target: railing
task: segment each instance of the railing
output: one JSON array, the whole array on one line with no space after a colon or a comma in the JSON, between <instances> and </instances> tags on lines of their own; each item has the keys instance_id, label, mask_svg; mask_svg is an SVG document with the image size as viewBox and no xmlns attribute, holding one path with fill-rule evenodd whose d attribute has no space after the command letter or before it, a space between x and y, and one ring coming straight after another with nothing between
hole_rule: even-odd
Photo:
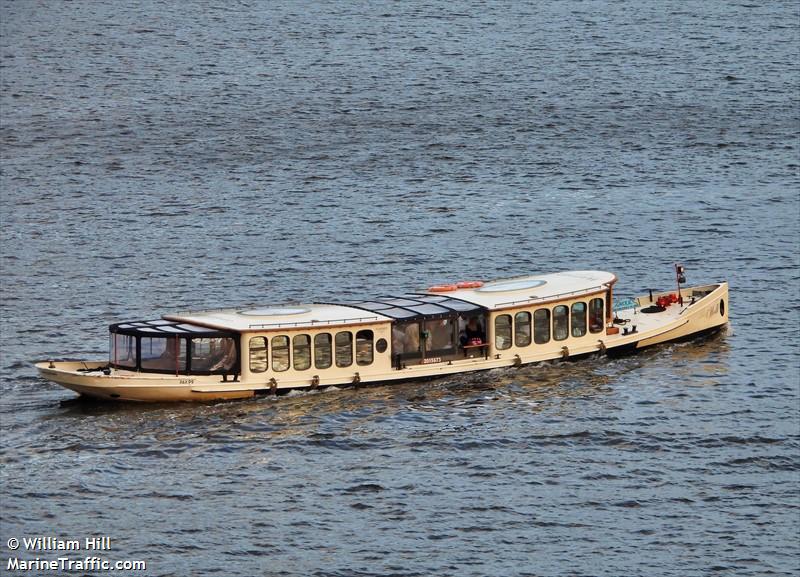
<instances>
[{"instance_id":1,"label":"railing","mask_svg":"<svg viewBox=\"0 0 800 577\"><path fill-rule=\"evenodd\" d=\"M256 308L282 308L291 307L308 306L307 304L291 302L285 302L273 304L266 303L242 304L233 306L229 306L217 308L201 309L188 310L169 312L164 316L189 316L201 314L225 312L238 313L242 310L246 310Z\"/></svg>"},{"instance_id":2,"label":"railing","mask_svg":"<svg viewBox=\"0 0 800 577\"><path fill-rule=\"evenodd\" d=\"M511 306L539 301L545 301L557 299L572 295L577 295L590 293L605 290L608 288L604 285L598 285L598 286L551 295L539 296L531 296L525 299L498 303L494 307Z\"/></svg>"},{"instance_id":3,"label":"railing","mask_svg":"<svg viewBox=\"0 0 800 577\"><path fill-rule=\"evenodd\" d=\"M388 322L390 319L383 319L377 316L370 316L368 317L359 317L324 320L319 320L313 319L304 321L252 324L248 325L250 329L267 328L298 327L324 325L344 324L361 323L371 321L375 322L380 321Z\"/></svg>"}]
</instances>

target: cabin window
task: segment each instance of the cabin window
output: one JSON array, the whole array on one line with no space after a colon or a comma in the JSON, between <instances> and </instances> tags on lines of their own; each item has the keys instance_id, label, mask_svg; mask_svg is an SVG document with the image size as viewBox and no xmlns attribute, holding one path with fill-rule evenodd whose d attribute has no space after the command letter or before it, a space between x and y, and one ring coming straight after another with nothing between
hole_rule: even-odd
<instances>
[{"instance_id":1,"label":"cabin window","mask_svg":"<svg viewBox=\"0 0 800 577\"><path fill-rule=\"evenodd\" d=\"M571 308L571 317L572 337L583 337L586 333L587 308L585 302L575 302Z\"/></svg>"},{"instance_id":2,"label":"cabin window","mask_svg":"<svg viewBox=\"0 0 800 577\"><path fill-rule=\"evenodd\" d=\"M556 341L565 340L569 335L569 308L564 305L560 305L553 308L553 337Z\"/></svg>"},{"instance_id":3,"label":"cabin window","mask_svg":"<svg viewBox=\"0 0 800 577\"><path fill-rule=\"evenodd\" d=\"M374 335L372 330L361 330L356 333L356 363L361 366L372 364L374 355L373 350L373 345Z\"/></svg>"},{"instance_id":4,"label":"cabin window","mask_svg":"<svg viewBox=\"0 0 800 577\"><path fill-rule=\"evenodd\" d=\"M346 331L338 332L335 337L335 345L336 367L346 367L351 365L353 361L353 352L352 333Z\"/></svg>"},{"instance_id":5,"label":"cabin window","mask_svg":"<svg viewBox=\"0 0 800 577\"><path fill-rule=\"evenodd\" d=\"M293 361L295 370L305 370L311 367L311 343L310 336L306 334L302 334L293 336Z\"/></svg>"},{"instance_id":6,"label":"cabin window","mask_svg":"<svg viewBox=\"0 0 800 577\"><path fill-rule=\"evenodd\" d=\"M289 348L289 337L284 335L283 335L273 337L271 342L272 350L272 367L274 371L279 372L288 370L289 366L289 359L290 355Z\"/></svg>"},{"instance_id":7,"label":"cabin window","mask_svg":"<svg viewBox=\"0 0 800 577\"><path fill-rule=\"evenodd\" d=\"M218 371L223 372L231 370L236 365L237 355L234 339L225 337L226 338L195 338L191 339L191 354L190 367L191 371L206 372L214 372Z\"/></svg>"},{"instance_id":8,"label":"cabin window","mask_svg":"<svg viewBox=\"0 0 800 577\"><path fill-rule=\"evenodd\" d=\"M445 318L437 320L425 322L425 328L427 337L424 342L426 352L435 352L438 354L448 354L454 352L456 334L455 329L456 325L453 320Z\"/></svg>"},{"instance_id":9,"label":"cabin window","mask_svg":"<svg viewBox=\"0 0 800 577\"><path fill-rule=\"evenodd\" d=\"M530 345L531 341L531 314L528 312L518 312L514 318L514 336L515 346L520 347L524 347Z\"/></svg>"},{"instance_id":10,"label":"cabin window","mask_svg":"<svg viewBox=\"0 0 800 577\"><path fill-rule=\"evenodd\" d=\"M393 354L409 355L410 354L419 355L420 351L420 323L412 322L410 323L397 323L393 325L392 332L392 350Z\"/></svg>"},{"instance_id":11,"label":"cabin window","mask_svg":"<svg viewBox=\"0 0 800 577\"><path fill-rule=\"evenodd\" d=\"M249 367L251 372L256 373L261 373L267 371L267 340L264 336L251 338L249 342Z\"/></svg>"},{"instance_id":12,"label":"cabin window","mask_svg":"<svg viewBox=\"0 0 800 577\"><path fill-rule=\"evenodd\" d=\"M604 304L602 298L595 298L590 300L589 305L589 329L591 333L603 332L604 322Z\"/></svg>"},{"instance_id":13,"label":"cabin window","mask_svg":"<svg viewBox=\"0 0 800 577\"><path fill-rule=\"evenodd\" d=\"M381 338L376 341L375 346L376 349L378 353L383 353L387 350L388 346L387 340L383 338Z\"/></svg>"},{"instance_id":14,"label":"cabin window","mask_svg":"<svg viewBox=\"0 0 800 577\"><path fill-rule=\"evenodd\" d=\"M534 312L533 320L534 328L534 342L537 344L544 344L550 341L550 309L539 309Z\"/></svg>"},{"instance_id":15,"label":"cabin window","mask_svg":"<svg viewBox=\"0 0 800 577\"><path fill-rule=\"evenodd\" d=\"M111 333L110 362L118 367L127 368L135 368L137 360L136 343L136 337L130 335L126 335L115 333Z\"/></svg>"},{"instance_id":16,"label":"cabin window","mask_svg":"<svg viewBox=\"0 0 800 577\"><path fill-rule=\"evenodd\" d=\"M329 333L316 334L314 338L314 357L315 367L318 369L326 369L332 366L332 339Z\"/></svg>"},{"instance_id":17,"label":"cabin window","mask_svg":"<svg viewBox=\"0 0 800 577\"><path fill-rule=\"evenodd\" d=\"M152 370L169 372L186 371L186 340L173 337L141 337L140 342L140 367L145 370Z\"/></svg>"},{"instance_id":18,"label":"cabin window","mask_svg":"<svg viewBox=\"0 0 800 577\"><path fill-rule=\"evenodd\" d=\"M495 347L499 350L504 350L510 348L512 344L512 325L511 316L504 314L505 315L500 315L495 318Z\"/></svg>"}]
</instances>

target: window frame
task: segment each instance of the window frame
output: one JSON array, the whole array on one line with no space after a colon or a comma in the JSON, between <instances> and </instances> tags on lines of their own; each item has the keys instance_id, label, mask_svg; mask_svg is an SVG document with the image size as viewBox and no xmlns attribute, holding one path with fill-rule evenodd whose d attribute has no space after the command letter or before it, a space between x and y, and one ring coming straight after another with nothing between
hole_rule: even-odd
<instances>
[{"instance_id":1,"label":"window frame","mask_svg":"<svg viewBox=\"0 0 800 577\"><path fill-rule=\"evenodd\" d=\"M110 332L112 344L109 356L114 358L110 359L111 366L125 370L137 370L139 367L139 336L116 332ZM130 354L132 351L132 362L129 364L123 364L117 355L120 350L124 350L129 355L127 360L130 359ZM117 338L128 345L123 349L117 346ZM122 339L128 339L125 341Z\"/></svg>"},{"instance_id":2,"label":"window frame","mask_svg":"<svg viewBox=\"0 0 800 577\"><path fill-rule=\"evenodd\" d=\"M552 339L552 311L548 308L539 308L534 311L533 318L533 343L539 345L549 343ZM539 338L540 333L537 330L537 325L536 318L538 313L542 312L545 313L545 325L547 329L546 338L544 341Z\"/></svg>"},{"instance_id":3,"label":"window frame","mask_svg":"<svg viewBox=\"0 0 800 577\"><path fill-rule=\"evenodd\" d=\"M512 315L508 314L501 314L494 317L494 345L496 350L507 350L511 348L513 344L513 336L514 336ZM508 318L508 325L507 326L508 334L505 340L507 344L506 346L500 346L501 342L499 341L500 335L500 328L497 322L504 318ZM505 327L502 328L505 332Z\"/></svg>"},{"instance_id":4,"label":"window frame","mask_svg":"<svg viewBox=\"0 0 800 577\"><path fill-rule=\"evenodd\" d=\"M337 368L345 368L353 365L354 350L353 349L354 341L352 331L338 331L334 337L334 360ZM340 345L338 341L340 335L347 335L348 341L347 345L349 348L349 362L346 364L340 364L339 355Z\"/></svg>"},{"instance_id":5,"label":"window frame","mask_svg":"<svg viewBox=\"0 0 800 577\"><path fill-rule=\"evenodd\" d=\"M361 329L356 332L355 337L355 354L356 364L359 366L367 366L373 364L375 353L375 335L373 329ZM359 336L363 333L369 333L369 337L368 341L369 345L369 360L362 362L359 358L359 340L364 338Z\"/></svg>"},{"instance_id":6,"label":"window frame","mask_svg":"<svg viewBox=\"0 0 800 577\"><path fill-rule=\"evenodd\" d=\"M589 332L595 334L603 332L605 324L605 300L601 297L597 297L589 300L588 318ZM599 315L599 324L593 325L593 305L591 304L598 301L600 302Z\"/></svg>"},{"instance_id":7,"label":"window frame","mask_svg":"<svg viewBox=\"0 0 800 577\"><path fill-rule=\"evenodd\" d=\"M582 301L576 301L570 307L570 335L574 338L580 338L586 335L588 331L587 327L588 323L588 307L586 302ZM576 313L576 307L582 306L583 307L582 314L579 310ZM579 329L579 335L576 331L576 328ZM582 324L581 321L581 313L582 315Z\"/></svg>"},{"instance_id":8,"label":"window frame","mask_svg":"<svg viewBox=\"0 0 800 577\"><path fill-rule=\"evenodd\" d=\"M136 337L138 341L137 357L138 363L138 369L143 372L148 372L166 374L186 374L188 367L188 360L187 355L189 348L189 344L185 338L178 336L157 335L153 336L142 336ZM170 365L161 367L155 366L146 366L144 362L151 362L161 357L166 351L168 347L173 346L177 345L178 350L177 367L174 358L170 360ZM150 340L150 348L152 352L152 343L159 340L164 341L166 346L157 356L144 358L145 339Z\"/></svg>"},{"instance_id":9,"label":"window frame","mask_svg":"<svg viewBox=\"0 0 800 577\"><path fill-rule=\"evenodd\" d=\"M552 310L552 337L554 341L563 341L568 339L570 335L570 328L569 324L570 318L570 307L566 305L556 305ZM561 309L564 311L563 318L565 322L565 329L563 337L559 338L556 331L557 315L556 311Z\"/></svg>"},{"instance_id":10,"label":"window frame","mask_svg":"<svg viewBox=\"0 0 800 577\"><path fill-rule=\"evenodd\" d=\"M331 368L333 365L333 361L334 343L332 333L318 333L314 335L313 344L313 350L314 366L316 369L323 370ZM319 337L327 337L328 341L327 346L328 350L327 357L327 365L321 366L319 361L320 357L319 352L325 345L320 346L318 342Z\"/></svg>"},{"instance_id":11,"label":"window frame","mask_svg":"<svg viewBox=\"0 0 800 577\"><path fill-rule=\"evenodd\" d=\"M396 321L392 323L391 345L393 358L404 360L413 360L422 359L423 349L423 341L422 337L423 323L418 320L412 321ZM407 352L405 349L409 339L415 340L416 349ZM398 351L400 343L403 345L403 352ZM409 333L409 328L413 328L413 332Z\"/></svg>"},{"instance_id":12,"label":"window frame","mask_svg":"<svg viewBox=\"0 0 800 577\"><path fill-rule=\"evenodd\" d=\"M422 324L422 329L423 333L428 335L427 338L420 339L420 348L424 352L425 358L438 358L450 356L456 354L458 341L457 334L457 318L448 317L433 319L426 319ZM438 345L442 345L442 337L446 337L446 341L443 346L433 347L434 340L438 341ZM442 331L442 321L447 328ZM436 332L436 339L433 337Z\"/></svg>"},{"instance_id":13,"label":"window frame","mask_svg":"<svg viewBox=\"0 0 800 577\"><path fill-rule=\"evenodd\" d=\"M514 346L519 347L526 347L531 345L532 341L532 314L528 311L518 311L513 318L513 330ZM527 334L523 333L527 338L527 342L519 343L520 339L518 337L520 327L527 327ZM522 315L523 317L527 316L527 320L522 322L517 319Z\"/></svg>"},{"instance_id":14,"label":"window frame","mask_svg":"<svg viewBox=\"0 0 800 577\"><path fill-rule=\"evenodd\" d=\"M269 343L267 337L263 335L250 337L248 344L248 368L251 373L256 374L260 374L268 371L269 367ZM254 352L260 351L263 350L263 356L264 354L263 362L264 368L260 370L256 370L253 368L254 362ZM263 348L255 348L253 342L260 338L263 342Z\"/></svg>"},{"instance_id":15,"label":"window frame","mask_svg":"<svg viewBox=\"0 0 800 577\"><path fill-rule=\"evenodd\" d=\"M312 365L312 352L311 339L309 334L303 333L301 334L297 334L292 337L292 366L294 370L301 371L308 370ZM308 362L306 366L298 366L298 358L302 359L304 357L300 354L298 354L298 347L301 351L304 347L307 351L307 358ZM302 338L306 338L306 344L299 347L297 341Z\"/></svg>"},{"instance_id":16,"label":"window frame","mask_svg":"<svg viewBox=\"0 0 800 577\"><path fill-rule=\"evenodd\" d=\"M240 364L241 362L239 349L240 343L239 339L229 336L197 336L193 337L189 337L188 352L188 374L199 375L228 374L238 374L240 370ZM194 366L195 346L203 341L221 341L218 345L224 347L226 340L231 342L235 351L235 359L233 364L230 368L226 369L222 367L214 369L210 368L199 369ZM210 349L212 343L208 344ZM217 343L212 344L216 347ZM228 354L223 351L224 355Z\"/></svg>"},{"instance_id":17,"label":"window frame","mask_svg":"<svg viewBox=\"0 0 800 577\"><path fill-rule=\"evenodd\" d=\"M283 372L288 371L291 366L291 340L288 335L275 335L270 339L271 355L271 364L273 372ZM284 350L286 350L286 355L285 366L276 364L276 352ZM276 345L276 340L284 338L286 342L285 346L280 346Z\"/></svg>"}]
</instances>

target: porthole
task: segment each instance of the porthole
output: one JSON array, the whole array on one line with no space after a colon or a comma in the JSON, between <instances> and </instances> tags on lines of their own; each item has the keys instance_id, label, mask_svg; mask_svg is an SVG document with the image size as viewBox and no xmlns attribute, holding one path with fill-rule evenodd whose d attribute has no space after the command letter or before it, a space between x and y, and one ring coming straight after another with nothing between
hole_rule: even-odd
<instances>
[{"instance_id":1,"label":"porthole","mask_svg":"<svg viewBox=\"0 0 800 577\"><path fill-rule=\"evenodd\" d=\"M375 346L376 349L378 353L384 353L387 349L388 344L386 339L382 338L381 338L376 341Z\"/></svg>"},{"instance_id":2,"label":"porthole","mask_svg":"<svg viewBox=\"0 0 800 577\"><path fill-rule=\"evenodd\" d=\"M725 306L724 299L721 299L719 305L719 309L720 315L724 317L725 313Z\"/></svg>"}]
</instances>

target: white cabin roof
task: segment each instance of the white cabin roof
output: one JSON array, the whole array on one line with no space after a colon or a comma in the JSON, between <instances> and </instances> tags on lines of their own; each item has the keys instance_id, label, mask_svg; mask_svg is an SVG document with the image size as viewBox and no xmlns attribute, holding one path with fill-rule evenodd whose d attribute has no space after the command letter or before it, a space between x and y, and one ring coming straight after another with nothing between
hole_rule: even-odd
<instances>
[{"instance_id":1,"label":"white cabin roof","mask_svg":"<svg viewBox=\"0 0 800 577\"><path fill-rule=\"evenodd\" d=\"M541 275L531 275L486 282L480 288L460 289L440 294L483 306L489 309L500 309L522 304L553 300L561 298L567 299L603 290L618 280L613 273L601 271L570 271Z\"/></svg>"},{"instance_id":2,"label":"white cabin roof","mask_svg":"<svg viewBox=\"0 0 800 577\"><path fill-rule=\"evenodd\" d=\"M186 312L164 315L164 319L227 330L232 330L242 332L263 329L285 329L348 325L391 321L392 319L383 315L344 305L318 304L291 304L233 309L228 309L192 312Z\"/></svg>"},{"instance_id":3,"label":"white cabin roof","mask_svg":"<svg viewBox=\"0 0 800 577\"><path fill-rule=\"evenodd\" d=\"M407 307L403 300L414 299L414 294L429 302L423 306L438 304L452 311L469 309L468 303L489 309L503 309L515 306L575 297L604 290L618 279L613 273L598 271L572 271L541 275L523 276L486 282L481 287L460 289L445 292L419 291L403 297L384 297L352 304L288 304L176 313L162 316L165 320L239 332L276 329L310 328L377 323L403 319L381 302L396 302ZM463 300L462 307L455 306L449 299ZM422 295L437 295L443 302L429 301L434 297ZM367 309L384 307L385 314Z\"/></svg>"}]
</instances>

